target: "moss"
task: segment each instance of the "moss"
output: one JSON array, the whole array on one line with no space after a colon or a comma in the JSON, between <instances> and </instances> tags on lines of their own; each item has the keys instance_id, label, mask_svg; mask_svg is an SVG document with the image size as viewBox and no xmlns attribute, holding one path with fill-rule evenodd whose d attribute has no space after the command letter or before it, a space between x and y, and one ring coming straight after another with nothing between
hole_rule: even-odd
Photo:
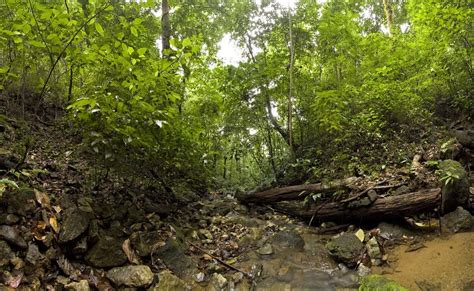
<instances>
[{"instance_id":1,"label":"moss","mask_svg":"<svg viewBox=\"0 0 474 291\"><path fill-rule=\"evenodd\" d=\"M367 276L362 278L361 282L361 286L359 287L359 291L408 291L408 289L400 285L394 281L388 279L380 275L369 275Z\"/></svg>"}]
</instances>

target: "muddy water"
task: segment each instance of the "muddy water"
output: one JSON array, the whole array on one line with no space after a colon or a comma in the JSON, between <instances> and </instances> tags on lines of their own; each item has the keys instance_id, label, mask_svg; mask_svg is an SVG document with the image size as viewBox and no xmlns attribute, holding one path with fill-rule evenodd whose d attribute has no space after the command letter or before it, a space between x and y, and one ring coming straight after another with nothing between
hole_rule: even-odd
<instances>
[{"instance_id":1,"label":"muddy water","mask_svg":"<svg viewBox=\"0 0 474 291\"><path fill-rule=\"evenodd\" d=\"M394 261L390 267L385 267L374 271L398 282L411 290L434 290L434 286L441 287L441 290L474 290L474 284L468 284L474 281L474 232L468 233L461 233L450 236L440 237L433 236L431 240L424 242L426 247L413 252L406 252L407 246L404 245L396 247L393 251L389 252L390 256Z\"/></svg>"}]
</instances>

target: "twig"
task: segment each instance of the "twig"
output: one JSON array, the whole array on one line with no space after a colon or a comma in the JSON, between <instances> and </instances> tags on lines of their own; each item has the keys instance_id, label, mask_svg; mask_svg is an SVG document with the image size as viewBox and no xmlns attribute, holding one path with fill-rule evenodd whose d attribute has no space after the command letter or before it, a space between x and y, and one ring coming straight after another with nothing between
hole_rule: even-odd
<instances>
[{"instance_id":1,"label":"twig","mask_svg":"<svg viewBox=\"0 0 474 291\"><path fill-rule=\"evenodd\" d=\"M205 250L195 244L188 241L186 242L190 244L190 245L196 248L205 254L211 257L218 262L226 267L230 269L241 273L251 279L252 279L252 275L237 268L233 266L228 264L217 257L211 254Z\"/></svg>"},{"instance_id":2,"label":"twig","mask_svg":"<svg viewBox=\"0 0 474 291\"><path fill-rule=\"evenodd\" d=\"M370 191L371 190L378 190L394 188L399 187L406 184L406 182L404 182L397 184L393 185L377 186L378 185L379 185L386 182L386 180L379 182L374 186L368 188L360 192L355 195L348 198L339 202L344 203L346 203L355 200L359 198Z\"/></svg>"}]
</instances>

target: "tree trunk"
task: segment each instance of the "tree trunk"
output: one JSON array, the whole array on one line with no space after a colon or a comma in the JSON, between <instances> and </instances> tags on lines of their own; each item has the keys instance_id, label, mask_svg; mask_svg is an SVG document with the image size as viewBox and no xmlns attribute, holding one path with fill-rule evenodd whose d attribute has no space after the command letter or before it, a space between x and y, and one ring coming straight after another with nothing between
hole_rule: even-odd
<instances>
[{"instance_id":1,"label":"tree trunk","mask_svg":"<svg viewBox=\"0 0 474 291\"><path fill-rule=\"evenodd\" d=\"M162 6L161 4L162 14L161 23L163 32L162 33L162 56L167 57L165 51L170 49L170 44L171 30L169 16L169 7L168 0L162 0Z\"/></svg>"},{"instance_id":2,"label":"tree trunk","mask_svg":"<svg viewBox=\"0 0 474 291\"><path fill-rule=\"evenodd\" d=\"M334 202L323 204L311 204L310 206L304 205L304 202L300 201L282 202L272 205L273 208L282 212L308 220L311 219L318 222L331 221L338 223L353 221L361 222L361 220L378 220L404 217L425 211L429 211L438 207L441 203L441 189L437 188L399 195L380 198L367 207L353 208L348 208L345 204Z\"/></svg>"},{"instance_id":3,"label":"tree trunk","mask_svg":"<svg viewBox=\"0 0 474 291\"><path fill-rule=\"evenodd\" d=\"M289 200L303 200L309 193L328 192L333 192L344 189L350 188L351 185L359 179L351 177L341 180L332 181L327 183L307 184L290 186L279 188L275 188L259 192L251 191L238 197L239 200L244 203L268 203Z\"/></svg>"},{"instance_id":4,"label":"tree trunk","mask_svg":"<svg viewBox=\"0 0 474 291\"><path fill-rule=\"evenodd\" d=\"M289 32L289 50L290 54L289 65L289 75L288 110L287 122L288 136L288 141L289 149L292 156L294 154L293 141L293 125L292 121L293 117L293 105L292 101L293 89L293 77L294 55L294 45L293 40L292 23L291 10L292 9L288 8Z\"/></svg>"},{"instance_id":5,"label":"tree trunk","mask_svg":"<svg viewBox=\"0 0 474 291\"><path fill-rule=\"evenodd\" d=\"M392 6L390 2L390 0L383 0L384 10L385 11L387 28L389 36L392 36L393 30L392 31L393 21L393 11Z\"/></svg>"}]
</instances>

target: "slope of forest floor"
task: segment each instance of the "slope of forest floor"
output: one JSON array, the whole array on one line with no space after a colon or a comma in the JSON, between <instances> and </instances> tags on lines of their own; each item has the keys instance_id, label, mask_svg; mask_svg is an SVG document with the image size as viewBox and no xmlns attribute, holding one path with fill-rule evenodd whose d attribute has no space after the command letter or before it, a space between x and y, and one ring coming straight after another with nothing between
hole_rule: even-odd
<instances>
[{"instance_id":1,"label":"slope of forest floor","mask_svg":"<svg viewBox=\"0 0 474 291\"><path fill-rule=\"evenodd\" d=\"M400 221L338 224L327 222L309 227L306 222L278 212L266 205L242 205L231 195L214 192L200 197L187 187L177 183L168 189L133 183L125 185L119 176L113 176L101 167L101 161L93 160L80 142L67 126L61 123L51 127L37 125L24 134L16 122L9 120L2 123L2 169L11 169L2 177L16 182L19 188L8 185L0 199L0 290L7 290L112 290L128 288L156 290L309 290L357 289L361 284L392 284L377 277L367 277L371 272L381 274L413 290L471 290L474 283L470 277L474 269L468 254L472 248L472 232L438 239L439 221L433 213L423 213ZM451 216L441 220L445 232L472 231L473 218L466 210L458 209ZM420 188L435 183L433 173L412 178ZM387 174L383 178L413 176L409 166ZM409 184L398 187L395 191L408 191ZM28 135L29 143L17 143ZM370 278L370 282L361 281L362 277ZM370 176L363 180L370 185ZM26 153L23 162L22 151Z\"/></svg>"}]
</instances>

